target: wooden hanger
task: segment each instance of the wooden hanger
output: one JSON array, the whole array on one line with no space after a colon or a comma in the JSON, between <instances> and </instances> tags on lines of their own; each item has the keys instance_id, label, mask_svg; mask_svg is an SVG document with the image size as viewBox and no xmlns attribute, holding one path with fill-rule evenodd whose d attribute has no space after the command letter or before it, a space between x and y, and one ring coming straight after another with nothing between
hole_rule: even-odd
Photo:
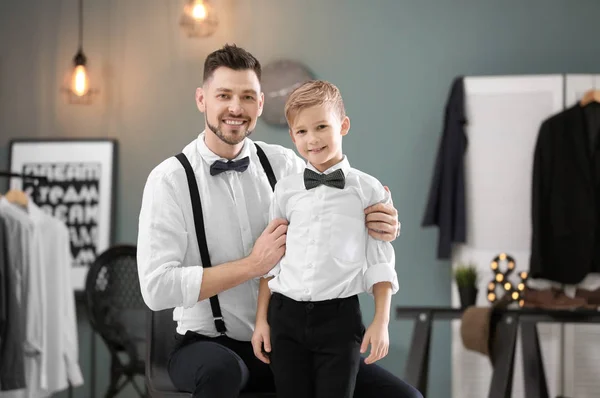
<instances>
[{"instance_id":1,"label":"wooden hanger","mask_svg":"<svg viewBox=\"0 0 600 398\"><path fill-rule=\"evenodd\" d=\"M28 197L23 191L14 189L10 189L5 195L5 198L10 202L16 205L18 205L26 209L27 209L28 205L29 198Z\"/></svg>"},{"instance_id":2,"label":"wooden hanger","mask_svg":"<svg viewBox=\"0 0 600 398\"><path fill-rule=\"evenodd\" d=\"M593 102L595 102L600 103L600 90L596 90L592 89L592 90L587 91L582 98L580 102L580 106L585 106Z\"/></svg>"}]
</instances>

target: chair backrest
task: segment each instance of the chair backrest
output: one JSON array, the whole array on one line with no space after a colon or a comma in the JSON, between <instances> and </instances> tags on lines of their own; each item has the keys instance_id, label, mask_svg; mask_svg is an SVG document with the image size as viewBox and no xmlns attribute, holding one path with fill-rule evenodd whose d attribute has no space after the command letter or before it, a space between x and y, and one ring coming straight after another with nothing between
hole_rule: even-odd
<instances>
[{"instance_id":1,"label":"chair backrest","mask_svg":"<svg viewBox=\"0 0 600 398\"><path fill-rule=\"evenodd\" d=\"M151 311L148 316L147 330L146 334L147 342L146 365L146 382L149 388L150 392L175 392L177 391L173 385L167 371L168 358L175 342L174 337L176 323L173 319L173 309L158 311ZM189 396L190 394L180 396Z\"/></svg>"},{"instance_id":2,"label":"chair backrest","mask_svg":"<svg viewBox=\"0 0 600 398\"><path fill-rule=\"evenodd\" d=\"M145 347L145 326L146 316L149 311L143 300L137 271L136 252L136 247L131 245L118 245L110 248L99 255L90 267L86 279L86 300L89 319L93 329L101 336L111 352L127 352L131 360L139 361L144 359Z\"/></svg>"}]
</instances>

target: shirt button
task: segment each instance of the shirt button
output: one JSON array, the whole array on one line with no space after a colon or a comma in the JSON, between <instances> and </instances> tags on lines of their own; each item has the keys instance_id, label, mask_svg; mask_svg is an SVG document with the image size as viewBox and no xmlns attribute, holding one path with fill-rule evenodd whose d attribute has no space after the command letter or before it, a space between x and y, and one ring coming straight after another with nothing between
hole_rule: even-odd
<instances>
[{"instance_id":1,"label":"shirt button","mask_svg":"<svg viewBox=\"0 0 600 398\"><path fill-rule=\"evenodd\" d=\"M304 291L307 295L308 293L309 295L310 291L309 289L305 289Z\"/></svg>"},{"instance_id":2,"label":"shirt button","mask_svg":"<svg viewBox=\"0 0 600 398\"><path fill-rule=\"evenodd\" d=\"M308 268L312 268L313 266L313 264L312 263L308 263L307 267L308 265Z\"/></svg>"}]
</instances>

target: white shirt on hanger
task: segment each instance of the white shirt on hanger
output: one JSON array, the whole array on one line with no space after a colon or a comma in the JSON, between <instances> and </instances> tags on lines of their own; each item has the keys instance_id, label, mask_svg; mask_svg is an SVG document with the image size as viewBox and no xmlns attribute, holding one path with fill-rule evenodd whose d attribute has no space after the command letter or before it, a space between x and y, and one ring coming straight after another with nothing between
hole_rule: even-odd
<instances>
[{"instance_id":1,"label":"white shirt on hanger","mask_svg":"<svg viewBox=\"0 0 600 398\"><path fill-rule=\"evenodd\" d=\"M43 297L47 322L45 333L46 348L45 352L46 358L44 362L47 366L41 369L47 381L47 386L43 387L32 384L27 386L29 390L39 387L39 392L31 396L42 396L67 389L70 383L73 387L82 386L83 378L79 365L78 352L78 334L75 310L74 292L71 280L71 268L73 261L71 253L69 232L65 224L41 210L34 202L30 201L28 208L29 216L40 232L42 237L41 242L42 248L41 267L46 270L44 283L46 295Z\"/></svg>"},{"instance_id":2,"label":"white shirt on hanger","mask_svg":"<svg viewBox=\"0 0 600 398\"><path fill-rule=\"evenodd\" d=\"M48 366L47 357L47 342L46 338L47 320L45 296L46 296L45 283L46 270L42 265L42 243L43 235L39 228L31 219L27 211L10 202L3 196L0 200L0 211L6 218L19 222L23 227L25 234L21 237L25 251L21 254L24 256L23 267L20 271L21 277L21 286L16 287L24 310L23 319L24 330L25 376L27 386L34 385L39 386L43 389L47 388L47 377L46 370ZM32 390L28 389L14 390L0 392L0 398L25 397L32 397Z\"/></svg>"},{"instance_id":3,"label":"white shirt on hanger","mask_svg":"<svg viewBox=\"0 0 600 398\"><path fill-rule=\"evenodd\" d=\"M142 293L147 304L154 310L174 308L174 319L178 322L177 333L184 334L189 330L209 336L217 336L209 300L198 301L203 272L193 219L191 200L185 171L177 159L171 156L153 169L145 185L139 219L137 250L138 269ZM213 153L204 143L204 133L202 133L182 150L194 170L200 193L209 254L213 266L243 258L249 255L256 240L268 225L269 217L269 207L273 193L266 174L261 165L253 142L248 137L237 159L250 156L249 168L245 172L227 171L215 176L210 176L210 165L218 160L226 160ZM246 282L219 294L219 300L228 336L243 341L250 341L254 327L259 278ZM304 168L304 162L291 150L280 146L258 142L268 158L277 179L301 172Z\"/></svg>"},{"instance_id":4,"label":"white shirt on hanger","mask_svg":"<svg viewBox=\"0 0 600 398\"><path fill-rule=\"evenodd\" d=\"M380 282L391 282L393 295L398 291L398 282L395 267L395 253L391 243L374 239L367 232L364 209L376 203L391 201L390 195L376 178L351 167L345 155L343 160L322 173L308 163L307 168L320 174L328 174L341 168L345 177L345 187L341 189L323 185L307 190L304 184L303 173L290 176L278 182L270 211L270 218L286 218L289 222L286 243L286 253L279 263L267 275L275 277L268 282L270 289L298 301L318 301L347 297L364 292L372 293L373 284Z\"/></svg>"},{"instance_id":5,"label":"white shirt on hanger","mask_svg":"<svg viewBox=\"0 0 600 398\"><path fill-rule=\"evenodd\" d=\"M70 383L74 388L83 384L83 378L78 362L78 333L75 312L74 297L70 273L72 261L70 250L70 239L67 227L57 219L45 213L30 199L27 211L10 203L4 197L0 201L0 209L5 215L9 214L20 220L30 232L26 238L28 245L29 266L26 274L30 281L26 286L24 294L27 303L26 318L26 328L28 337L26 341L25 374L27 388L0 392L0 398L34 398L49 397L54 393L67 389Z\"/></svg>"}]
</instances>

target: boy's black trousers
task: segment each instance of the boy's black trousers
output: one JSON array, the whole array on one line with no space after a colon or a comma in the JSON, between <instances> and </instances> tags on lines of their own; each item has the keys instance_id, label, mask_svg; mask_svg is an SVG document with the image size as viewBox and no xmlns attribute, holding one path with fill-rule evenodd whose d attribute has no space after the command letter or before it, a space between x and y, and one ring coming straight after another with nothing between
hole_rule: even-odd
<instances>
[{"instance_id":1,"label":"boy's black trousers","mask_svg":"<svg viewBox=\"0 0 600 398\"><path fill-rule=\"evenodd\" d=\"M315 302L296 301L278 293L273 293L269 305L267 318L270 326L271 349L270 358L278 397L293 398L352 398L360 360L360 348L365 330L362 319L358 296Z\"/></svg>"}]
</instances>

